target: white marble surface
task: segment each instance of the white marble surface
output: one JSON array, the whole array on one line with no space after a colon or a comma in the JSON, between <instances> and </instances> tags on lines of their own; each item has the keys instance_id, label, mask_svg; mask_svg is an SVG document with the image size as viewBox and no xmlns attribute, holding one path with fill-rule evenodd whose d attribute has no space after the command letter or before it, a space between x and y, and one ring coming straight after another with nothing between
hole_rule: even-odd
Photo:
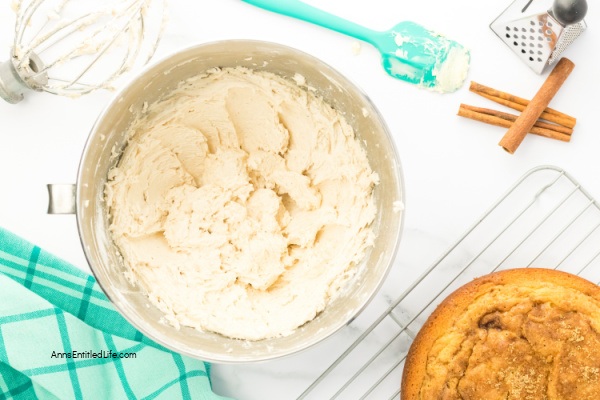
<instances>
[{"instance_id":1,"label":"white marble surface","mask_svg":"<svg viewBox=\"0 0 600 400\"><path fill-rule=\"evenodd\" d=\"M456 93L445 95L427 92L391 78L384 73L375 50L364 43L356 54L356 40L308 24L264 11L235 0L208 1L172 0L170 4L170 20L158 52L159 57L193 44L215 40L241 38L268 40L296 47L325 61L350 78L369 95L386 119L399 149L405 178L406 200L405 229L397 259L386 283L374 302L359 318L359 322L375 318L398 293L435 260L452 243L516 180L532 167L543 164L554 164L566 169L594 196L600 197L600 135L596 123L600 85L598 41L600 37L600 7L591 2L587 20L589 28L564 54L577 64L575 70L552 103L553 107L576 116L578 123L571 143L564 143L534 136L527 137L515 155L508 155L496 145L505 130L456 117L460 102L492 108L500 108L469 92L466 85ZM79 158L89 131L97 116L114 94L98 92L76 100L61 98L41 93L31 93L18 105L0 104L0 225L89 272L80 244L74 216L48 216L46 183L71 183L75 181ZM530 71L489 29L488 24L508 6L509 1L374 0L363 2L311 0L322 8L374 29L386 29L403 20L412 20L443 33L468 47L472 54L472 66L468 78L528 98L533 96L545 78ZM359 331L350 326L312 349L283 359L251 365L213 365L213 379L215 392L241 399L292 399L298 395ZM7 58L13 35L14 18L8 0L0 3L0 59ZM354 398L349 393L339 398ZM349 367L342 375L352 374Z\"/></svg>"}]
</instances>

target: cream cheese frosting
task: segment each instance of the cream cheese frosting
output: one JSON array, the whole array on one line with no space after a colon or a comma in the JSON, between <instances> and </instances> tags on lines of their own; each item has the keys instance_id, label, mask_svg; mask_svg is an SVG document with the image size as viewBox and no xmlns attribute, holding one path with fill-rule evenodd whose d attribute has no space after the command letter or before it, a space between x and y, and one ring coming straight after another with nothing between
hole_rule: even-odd
<instances>
[{"instance_id":1,"label":"cream cheese frosting","mask_svg":"<svg viewBox=\"0 0 600 400\"><path fill-rule=\"evenodd\" d=\"M309 90L298 85L300 79L288 80L268 72L239 68L215 69L184 82L164 99L149 105L145 113L130 127L130 137L119 162L109 173L105 194L111 225L111 234L123 257L129 280L147 293L151 302L165 313L165 320L177 327L182 325L247 340L257 340L289 334L322 311L356 272L357 266L375 239L371 226L377 212L372 191L379 177L371 170L365 152L351 127L342 115Z\"/></svg>"},{"instance_id":2,"label":"cream cheese frosting","mask_svg":"<svg viewBox=\"0 0 600 400\"><path fill-rule=\"evenodd\" d=\"M445 60L437 65L432 73L436 76L436 83L435 87L437 91L444 92L453 92L459 89L463 84L466 78L468 72L470 61L470 57L469 53L465 48L459 47L454 47L450 49Z\"/></svg>"}]
</instances>

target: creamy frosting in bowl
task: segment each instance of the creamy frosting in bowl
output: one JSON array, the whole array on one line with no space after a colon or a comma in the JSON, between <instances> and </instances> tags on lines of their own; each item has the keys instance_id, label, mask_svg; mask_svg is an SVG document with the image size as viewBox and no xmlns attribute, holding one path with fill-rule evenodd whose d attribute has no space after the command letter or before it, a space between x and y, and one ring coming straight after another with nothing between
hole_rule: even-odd
<instances>
[{"instance_id":1,"label":"creamy frosting in bowl","mask_svg":"<svg viewBox=\"0 0 600 400\"><path fill-rule=\"evenodd\" d=\"M131 126L131 136L118 165L110 171L106 191L112 234L125 260L128 278L147 293L152 303L164 312L167 321L242 339L256 340L286 334L315 317L355 272L357 265L374 239L370 226L377 214L372 191L379 178L370 168L365 152L347 121L334 109L310 91L271 73L242 68L215 69L187 80L167 97L149 106L148 111Z\"/></svg>"}]
</instances>

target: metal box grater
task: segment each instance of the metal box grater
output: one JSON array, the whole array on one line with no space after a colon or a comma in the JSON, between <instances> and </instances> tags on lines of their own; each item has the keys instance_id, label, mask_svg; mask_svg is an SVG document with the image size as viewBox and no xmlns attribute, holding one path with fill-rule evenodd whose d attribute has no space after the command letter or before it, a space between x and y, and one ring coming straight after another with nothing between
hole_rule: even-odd
<instances>
[{"instance_id":1,"label":"metal box grater","mask_svg":"<svg viewBox=\"0 0 600 400\"><path fill-rule=\"evenodd\" d=\"M584 20L571 25L563 25L554 17L552 12L553 0L515 0L506 10L491 23L490 27L498 37L534 71L541 75L547 67L559 59L560 54L588 27Z\"/></svg>"}]
</instances>

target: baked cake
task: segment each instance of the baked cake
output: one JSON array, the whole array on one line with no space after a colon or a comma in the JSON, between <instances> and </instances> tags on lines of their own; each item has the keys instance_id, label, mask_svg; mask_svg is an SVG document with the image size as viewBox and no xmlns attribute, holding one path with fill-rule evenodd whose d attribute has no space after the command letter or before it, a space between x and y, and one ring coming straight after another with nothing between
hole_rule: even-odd
<instances>
[{"instance_id":1,"label":"baked cake","mask_svg":"<svg viewBox=\"0 0 600 400\"><path fill-rule=\"evenodd\" d=\"M406 359L402 381L401 400L461 399L468 400L540 400L547 399L600 400L600 288L587 280L565 272L532 268L501 271L477 279L461 287L444 300L431 315L414 340Z\"/></svg>"}]
</instances>

